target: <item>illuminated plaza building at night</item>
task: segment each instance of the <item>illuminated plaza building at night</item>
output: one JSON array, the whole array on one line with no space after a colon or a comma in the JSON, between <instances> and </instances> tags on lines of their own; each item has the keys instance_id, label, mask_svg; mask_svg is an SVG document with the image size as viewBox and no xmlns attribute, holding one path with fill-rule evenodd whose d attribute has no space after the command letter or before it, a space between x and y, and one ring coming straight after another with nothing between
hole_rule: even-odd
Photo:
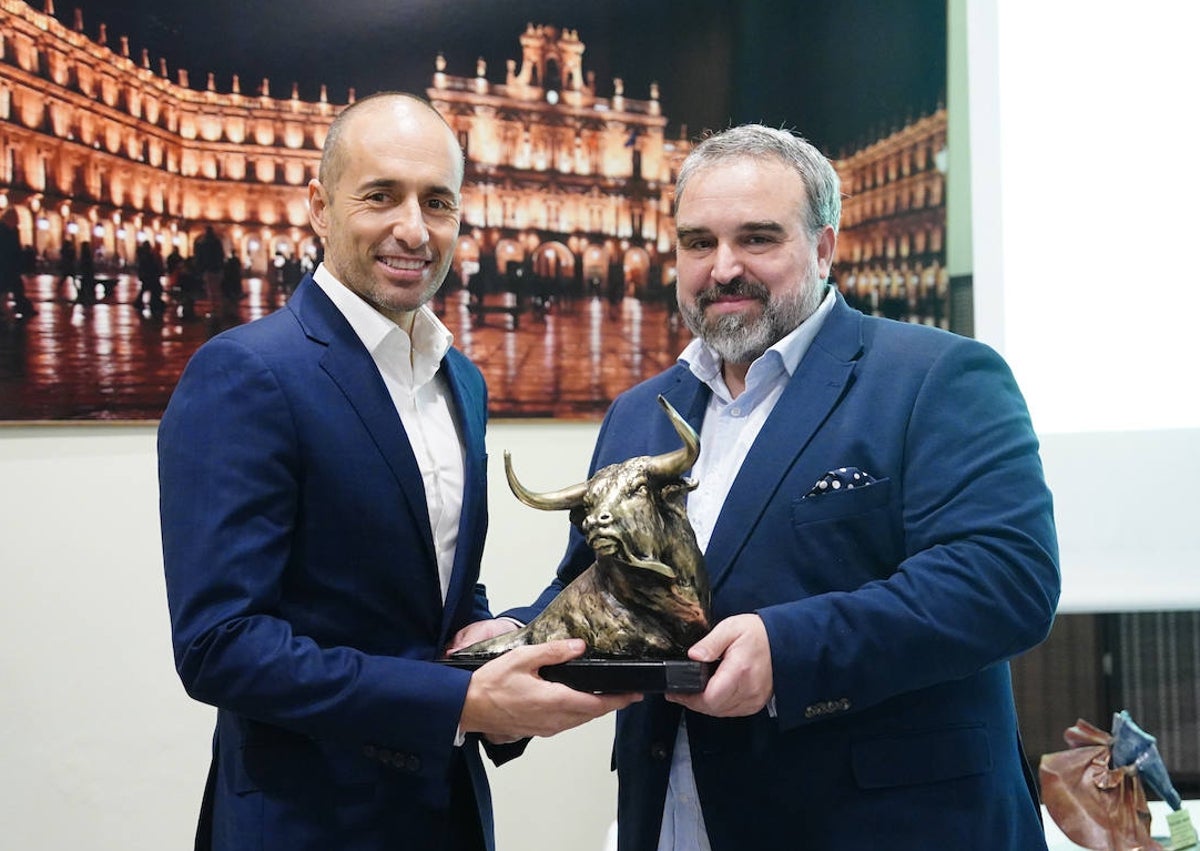
<instances>
[{"instance_id":1,"label":"illuminated plaza building at night","mask_svg":"<svg viewBox=\"0 0 1200 851\"><path fill-rule=\"evenodd\" d=\"M202 91L191 87L186 69L170 78L167 58L133 57L126 37L112 44L103 22L89 38L78 10L72 28L55 19L52 0L39 12L20 0L0 0L0 203L17 211L22 241L53 259L66 238L89 240L102 257L129 261L142 239L187 253L196 236L210 223L250 270L264 271L275 256L312 252L304 187L316 173L326 131L338 109L322 90L318 102L300 100L294 83L287 97L273 96L269 79L245 91L236 75L221 92L211 72ZM599 97L596 76L584 67L585 44L573 30L530 24L519 36L521 59L508 59L503 83L491 81L484 60L477 61L473 76L455 76L438 53L426 94L458 134L469 161L456 269L489 290L511 288L514 270L561 289L604 288L618 275L628 295L650 294L673 277L671 204L676 170L691 146L686 139L669 139L657 84L651 84L647 99L627 98L621 78L611 80L611 97ZM847 195L836 279L874 310L898 295L914 303L945 290L943 168L947 119L943 108L836 162Z\"/></svg>"},{"instance_id":2,"label":"illuminated plaza building at night","mask_svg":"<svg viewBox=\"0 0 1200 851\"><path fill-rule=\"evenodd\" d=\"M456 130L467 156L468 170L464 196L464 234L459 246L460 260L481 264L484 278L505 276L517 267L556 288L583 290L585 281L596 287L618 273L630 293L639 295L668 279L674 233L671 212L675 173L691 145L684 140L667 140L657 84L651 84L648 101L626 97L622 79L613 79L611 98L598 98L594 74L583 69L584 44L575 31L530 24L520 38L522 59L508 59L504 84L490 83L484 61L478 60L473 78L446 74L446 60L439 54L428 97Z\"/></svg>"},{"instance_id":3,"label":"illuminated plaza building at night","mask_svg":"<svg viewBox=\"0 0 1200 851\"><path fill-rule=\"evenodd\" d=\"M173 245L185 253L207 224L213 224L250 267L263 269L276 251L299 252L309 241L305 185L315 175L325 133L337 109L323 96L318 103L271 96L267 79L253 93L243 92L236 76L228 92L218 92L213 73L202 92L191 88L185 69L172 81L164 58L155 67L145 50L136 62L124 36L113 46L102 22L94 39L87 36L78 10L73 29L55 19L52 0L39 12L19 0L0 0L0 186L0 204L17 210L22 244L33 244L43 257L55 257L66 238L89 242L102 257L130 261L139 242L148 240L168 252Z\"/></svg>"},{"instance_id":4,"label":"illuminated plaza building at night","mask_svg":"<svg viewBox=\"0 0 1200 851\"><path fill-rule=\"evenodd\" d=\"M946 206L945 201L947 113L944 106L836 161L844 196L835 277L846 298L866 312L949 327L948 300L949 279L945 259Z\"/></svg>"},{"instance_id":5,"label":"illuminated plaza building at night","mask_svg":"<svg viewBox=\"0 0 1200 851\"><path fill-rule=\"evenodd\" d=\"M215 73L168 68L172 57L154 58L75 11L70 26L56 18L53 0L39 0L41 11L20 0L0 0L0 210L14 212L21 242L42 260L29 294L41 310L24 336L0 334L0 355L20 367L0 374L0 388L13 387L9 417L156 417L187 356L222 326L263 316L286 302L285 259L311 259L319 249L308 220L306 185L316 174L329 124L356 92L332 100L323 85L316 101L300 99L298 84L220 82ZM621 390L671 364L690 338L673 308L675 175L692 145L685 126L670 134L657 83L628 94L622 77L600 82L585 65L585 44L576 30L532 23L514 33L520 55L489 71L485 60L455 69L431 44L428 77L396 86L423 92L456 133L466 155L462 218L453 275L433 305L465 353L485 372L494 416L598 416ZM833 161L843 180L844 214L834 279L851 302L867 312L947 326L945 256L945 109L938 109ZM140 243L187 257L210 224L246 273L244 296L218 324L187 323L191 308L168 283L169 308L160 332L146 336L134 261ZM81 307L53 273L66 242L90 246L112 287L94 307ZM15 328L14 312L0 302L0 330ZM218 314L212 297L200 296L197 316ZM127 376L117 395L104 389L114 373Z\"/></svg>"},{"instance_id":6,"label":"illuminated plaza building at night","mask_svg":"<svg viewBox=\"0 0 1200 851\"><path fill-rule=\"evenodd\" d=\"M34 244L41 255L54 258L66 238L89 240L103 256L128 260L143 239L187 253L196 236L210 223L250 269L264 270L276 255L311 251L305 186L316 174L326 131L338 109L323 92L317 103L300 100L294 83L290 97L274 97L265 78L252 94L234 77L228 91L220 91L211 72L203 90L192 89L185 69L172 81L165 57L155 65L144 50L136 61L124 36L113 46L102 23L94 40L85 34L81 13L69 29L54 17L52 0L39 12L19 0L0 0L5 20L0 31L0 161L1 203L17 210L23 244ZM458 133L468 157L462 238L456 259L494 286L511 266L565 284L605 278L615 266L632 289L662 281L672 242L670 207L674 170L688 150L687 142L667 140L656 84L645 101L625 97L621 79L613 80L613 97L598 98L593 74L583 71L584 44L575 32L531 24L521 36L522 63L510 59L504 84L490 83L481 59L472 78L451 76L440 54L427 95Z\"/></svg>"}]
</instances>

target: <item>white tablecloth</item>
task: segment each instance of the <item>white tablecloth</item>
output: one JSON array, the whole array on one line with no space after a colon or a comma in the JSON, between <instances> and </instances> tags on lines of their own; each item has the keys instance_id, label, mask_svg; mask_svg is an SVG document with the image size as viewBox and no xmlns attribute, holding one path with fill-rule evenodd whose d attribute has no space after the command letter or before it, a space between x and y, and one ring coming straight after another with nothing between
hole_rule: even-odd
<instances>
[{"instance_id":1,"label":"white tablecloth","mask_svg":"<svg viewBox=\"0 0 1200 851\"><path fill-rule=\"evenodd\" d=\"M1076 851L1082 847L1070 841L1060 830L1044 807L1042 809L1047 843L1049 851ZM1168 847L1166 840L1169 836L1169 830L1166 819L1171 809L1163 802L1159 801L1149 801L1152 816L1151 835ZM1200 800L1184 800L1184 806L1190 813L1193 825L1200 829ZM603 847L604 851L615 851L617 844L617 825L615 820L611 825Z\"/></svg>"},{"instance_id":2,"label":"white tablecloth","mask_svg":"<svg viewBox=\"0 0 1200 851\"><path fill-rule=\"evenodd\" d=\"M1060 830L1043 806L1043 818L1049 851L1074 851L1082 847L1070 841ZM1149 804L1152 816L1151 831L1152 837L1169 847L1166 840L1169 836L1169 829L1166 819L1171 810L1164 802L1152 800ZM1189 813L1193 824L1200 830L1200 800L1184 800L1184 807Z\"/></svg>"}]
</instances>

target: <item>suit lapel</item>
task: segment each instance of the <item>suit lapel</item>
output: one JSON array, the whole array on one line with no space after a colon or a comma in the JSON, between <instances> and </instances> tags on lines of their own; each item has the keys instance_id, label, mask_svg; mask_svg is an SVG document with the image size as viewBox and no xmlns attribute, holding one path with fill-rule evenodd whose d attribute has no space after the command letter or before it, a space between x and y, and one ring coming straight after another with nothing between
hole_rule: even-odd
<instances>
[{"instance_id":1,"label":"suit lapel","mask_svg":"<svg viewBox=\"0 0 1200 851\"><path fill-rule=\"evenodd\" d=\"M469 383L464 379L463 370L467 368L465 361L449 352L441 363L454 401L455 413L464 447L464 490L454 562L443 613L442 634L447 635L459 600L474 590L466 587L467 578L471 576L471 563L477 562L486 523L486 485L485 418L484 401L471 391Z\"/></svg>"},{"instance_id":2,"label":"suit lapel","mask_svg":"<svg viewBox=\"0 0 1200 851\"><path fill-rule=\"evenodd\" d=\"M412 522L419 531L424 553L436 566L436 559L422 476L402 423L372 357L347 321L311 277L307 275L287 304L295 312L309 338L326 347L319 364L339 387L371 436L404 496Z\"/></svg>"},{"instance_id":3,"label":"suit lapel","mask_svg":"<svg viewBox=\"0 0 1200 851\"><path fill-rule=\"evenodd\" d=\"M842 397L849 384L862 348L861 314L848 308L839 295L837 303L800 363L752 446L729 492L715 526L704 558L714 589L720 584L783 481L816 432Z\"/></svg>"}]
</instances>

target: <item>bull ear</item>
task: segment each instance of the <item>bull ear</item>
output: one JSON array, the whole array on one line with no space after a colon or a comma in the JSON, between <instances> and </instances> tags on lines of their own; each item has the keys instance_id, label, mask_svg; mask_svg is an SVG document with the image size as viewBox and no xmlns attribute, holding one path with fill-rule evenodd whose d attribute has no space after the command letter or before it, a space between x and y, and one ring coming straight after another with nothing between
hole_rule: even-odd
<instances>
[{"instance_id":1,"label":"bull ear","mask_svg":"<svg viewBox=\"0 0 1200 851\"><path fill-rule=\"evenodd\" d=\"M556 491L544 493L535 493L528 490L518 481L512 469L510 453L506 450L504 454L505 470L510 489L519 500L530 507L542 510L562 510L574 508L582 505L587 488L586 482Z\"/></svg>"},{"instance_id":2,"label":"bull ear","mask_svg":"<svg viewBox=\"0 0 1200 851\"><path fill-rule=\"evenodd\" d=\"M659 480L679 477L693 466L698 457L700 448L698 435L690 425L663 396L659 395L657 399L666 412L677 433L684 443L683 447L673 452L648 458L647 474Z\"/></svg>"}]
</instances>

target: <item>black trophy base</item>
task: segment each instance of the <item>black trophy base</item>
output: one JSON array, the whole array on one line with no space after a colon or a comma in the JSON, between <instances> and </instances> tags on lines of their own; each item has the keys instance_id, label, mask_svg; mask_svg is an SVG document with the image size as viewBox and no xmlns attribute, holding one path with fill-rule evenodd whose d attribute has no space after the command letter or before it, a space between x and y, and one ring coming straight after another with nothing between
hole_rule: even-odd
<instances>
[{"instance_id":1,"label":"black trophy base","mask_svg":"<svg viewBox=\"0 0 1200 851\"><path fill-rule=\"evenodd\" d=\"M627 659L576 659L567 662L540 668L540 674L543 679L564 684L579 691L600 694L623 693L697 693L703 691L716 664L689 660ZM453 659L441 660L446 664L466 670L475 670L491 659Z\"/></svg>"}]
</instances>

